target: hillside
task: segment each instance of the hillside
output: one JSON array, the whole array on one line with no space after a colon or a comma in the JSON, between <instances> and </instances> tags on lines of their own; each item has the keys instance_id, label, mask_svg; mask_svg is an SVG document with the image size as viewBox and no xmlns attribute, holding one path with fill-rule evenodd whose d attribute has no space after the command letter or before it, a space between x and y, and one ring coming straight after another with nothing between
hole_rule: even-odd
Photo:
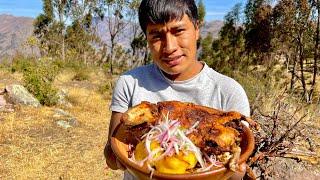
<instances>
[{"instance_id":1,"label":"hillside","mask_svg":"<svg viewBox=\"0 0 320 180\"><path fill-rule=\"evenodd\" d=\"M60 72L53 83L56 87L67 92L67 99L72 105L58 105L50 107L44 106L38 108L15 105L13 111L0 111L0 179L105 179L120 180L124 178L120 170L114 171L106 167L103 152L104 146L107 140L107 133L111 112L109 108L111 96L111 87L117 77L106 75L100 68L90 67L81 71L87 73L89 79L81 81L72 80L78 74L74 70L67 68ZM295 102L289 104L274 84L266 95L251 101L250 104L259 108L252 116L253 120L257 121L265 131L258 134L257 144L262 136L273 137L266 132L274 127L274 136L281 136L285 130L302 117L306 117L290 134L295 137L295 132L301 132L296 138L290 139L276 146L286 148L281 144L288 145L293 141L294 145L291 150L283 149L273 149L271 153L278 151L283 153L290 152L286 154L286 158L281 158L276 154L271 154L257 165L269 169L270 179L319 179L319 168L320 138L319 134L320 124L318 103L314 107L302 106L298 110L294 110L301 105ZM0 92L8 84L23 84L22 74L18 72L12 73L8 69L0 68L0 79ZM253 86L256 91L264 86L259 85L261 80L249 75L244 75L241 81L248 93L257 93L249 91ZM288 157L294 157L300 161L293 160ZM280 141L272 141L276 143Z\"/></svg>"},{"instance_id":2,"label":"hillside","mask_svg":"<svg viewBox=\"0 0 320 180\"><path fill-rule=\"evenodd\" d=\"M33 29L33 19L28 17L17 17L10 15L3 14L1 15L0 16L0 57L9 56L11 56L17 52L18 50L24 52L23 49L22 45L26 40L32 33Z\"/></svg>"},{"instance_id":3,"label":"hillside","mask_svg":"<svg viewBox=\"0 0 320 180\"><path fill-rule=\"evenodd\" d=\"M4 15L0 15L0 57L10 56L14 55L18 51L24 53L28 53L31 52L27 50L21 45L26 41L28 37L32 35L33 29L33 19L28 17L18 17L10 15L2 14ZM206 22L201 30L201 36L205 37L209 31L212 33L213 38L217 38L219 31L223 25L223 21L212 21L210 22ZM122 31L117 40L122 46L126 48L130 48L131 38L133 33L131 29L132 25L129 24L126 28ZM97 32L98 34L104 42L110 41L110 36L109 36L107 27L108 27L106 20L102 21L95 22L97 25Z\"/></svg>"},{"instance_id":4,"label":"hillside","mask_svg":"<svg viewBox=\"0 0 320 180\"><path fill-rule=\"evenodd\" d=\"M220 29L221 29L223 25L223 21L218 20L214 20L216 21L205 22L202 28L201 29L201 36L204 37L210 32L211 33L213 38L215 39L218 38Z\"/></svg>"}]
</instances>

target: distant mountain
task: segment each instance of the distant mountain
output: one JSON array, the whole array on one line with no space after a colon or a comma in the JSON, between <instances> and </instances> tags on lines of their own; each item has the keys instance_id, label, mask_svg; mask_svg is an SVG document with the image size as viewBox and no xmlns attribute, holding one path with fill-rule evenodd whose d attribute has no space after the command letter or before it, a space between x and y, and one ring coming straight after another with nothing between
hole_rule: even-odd
<instances>
[{"instance_id":1,"label":"distant mountain","mask_svg":"<svg viewBox=\"0 0 320 180\"><path fill-rule=\"evenodd\" d=\"M219 37L219 32L222 27L224 24L224 22L219 20L213 20L215 21L205 22L201 29L201 35L202 37L206 37L209 32L211 33L213 38L215 39Z\"/></svg>"},{"instance_id":2,"label":"distant mountain","mask_svg":"<svg viewBox=\"0 0 320 180\"><path fill-rule=\"evenodd\" d=\"M10 15L9 15L4 14L0 15L0 59L1 61L1 57L10 56L14 55L17 51L24 53L25 53L23 48L22 45L32 33L33 29L33 19L28 17L17 17Z\"/></svg>"},{"instance_id":3,"label":"distant mountain","mask_svg":"<svg viewBox=\"0 0 320 180\"><path fill-rule=\"evenodd\" d=\"M25 17L17 17L10 15L2 14L4 15L0 15L0 62L3 57L8 56L12 56L17 52L26 53L30 53L30 49L26 49L23 45L26 41L28 37L32 35L33 29L33 18ZM218 37L218 33L223 25L223 21L212 21L210 22L206 22L201 29L201 36L205 37L210 31L214 39ZM133 32L132 30L133 24L128 24L121 32L118 37L117 42L122 46L129 49L131 41L133 36ZM96 32L101 38L104 42L110 41L110 35L109 37L107 26L107 20L101 21L94 19L94 22L97 26Z\"/></svg>"},{"instance_id":4,"label":"distant mountain","mask_svg":"<svg viewBox=\"0 0 320 180\"><path fill-rule=\"evenodd\" d=\"M218 34L220 30L223 25L223 21L216 20L216 21L205 22L203 26L200 31L200 33L202 37L206 37L209 32L211 33L211 34L214 39L218 38L219 34ZM134 24L130 23L132 24L127 24L127 26L123 29L121 31L116 41L122 46L126 48L130 48L130 44L132 40L133 36L133 32L132 30L134 26ZM103 21L95 19L93 24L96 24L97 28L97 32L104 42L110 42L110 36L108 32L108 23L105 18Z\"/></svg>"}]
</instances>

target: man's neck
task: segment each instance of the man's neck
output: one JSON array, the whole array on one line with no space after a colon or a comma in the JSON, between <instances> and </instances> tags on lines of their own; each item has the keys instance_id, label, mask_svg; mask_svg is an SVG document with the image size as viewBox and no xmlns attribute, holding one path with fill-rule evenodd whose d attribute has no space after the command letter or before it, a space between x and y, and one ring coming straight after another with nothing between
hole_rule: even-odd
<instances>
[{"instance_id":1,"label":"man's neck","mask_svg":"<svg viewBox=\"0 0 320 180\"><path fill-rule=\"evenodd\" d=\"M165 77L166 77L172 81L182 81L187 80L192 78L200 73L204 66L204 64L198 61L194 64L196 65L190 68L193 68L189 70L188 73L173 74L172 76L172 74L168 74L165 72L161 70Z\"/></svg>"}]
</instances>

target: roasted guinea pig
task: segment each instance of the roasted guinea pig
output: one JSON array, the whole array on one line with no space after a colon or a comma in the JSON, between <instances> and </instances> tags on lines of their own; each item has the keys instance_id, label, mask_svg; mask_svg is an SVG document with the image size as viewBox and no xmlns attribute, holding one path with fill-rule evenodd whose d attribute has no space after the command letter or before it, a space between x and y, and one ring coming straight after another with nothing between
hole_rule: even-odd
<instances>
[{"instance_id":1,"label":"roasted guinea pig","mask_svg":"<svg viewBox=\"0 0 320 180\"><path fill-rule=\"evenodd\" d=\"M124 114L121 120L127 128L130 137L132 137L137 141L132 144L139 144L139 149L141 149L141 142L145 143L146 134L152 130L156 125L164 121L172 120L175 121L167 126L179 125L178 129L183 132L186 137L191 140L194 145L201 151L201 156L212 157L219 163L220 163L234 171L238 169L238 162L241 152L240 144L241 138L240 134L242 133L244 124L243 121L245 121L251 125L256 125L253 121L237 112L225 112L215 109L190 103L186 103L177 101L165 101L155 104L143 101L142 103L131 108L126 112ZM167 152L161 147L170 145L162 145L162 143L149 142L150 147L161 149L157 154ZM205 161L201 161L195 152L195 156L200 164L204 166ZM157 127L155 131L159 131L159 127ZM176 154L179 155L178 150L176 150ZM172 152L168 154L172 157ZM175 147L175 149L180 149L182 148ZM160 138L162 142L164 140ZM150 148L148 150L150 153Z\"/></svg>"}]
</instances>

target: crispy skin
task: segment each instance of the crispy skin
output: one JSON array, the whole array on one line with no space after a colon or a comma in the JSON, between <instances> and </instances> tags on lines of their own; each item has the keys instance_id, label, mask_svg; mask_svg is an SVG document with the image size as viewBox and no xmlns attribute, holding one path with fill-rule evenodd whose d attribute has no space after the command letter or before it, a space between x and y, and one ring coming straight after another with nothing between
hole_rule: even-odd
<instances>
[{"instance_id":1,"label":"crispy skin","mask_svg":"<svg viewBox=\"0 0 320 180\"><path fill-rule=\"evenodd\" d=\"M150 123L152 123L157 120L159 116L158 113L158 109L156 105L149 102L143 101L142 103L130 109L125 113L124 114L121 120L123 122L127 125L133 126L145 123L145 122Z\"/></svg>"},{"instance_id":2,"label":"crispy skin","mask_svg":"<svg viewBox=\"0 0 320 180\"><path fill-rule=\"evenodd\" d=\"M240 155L240 150L239 146L240 140L240 134L242 131L242 126L241 120L246 120L246 117L237 112L225 112L215 109L190 103L185 103L177 101L166 101L153 104L147 102L143 102L127 111L122 121L127 125L131 136L135 136L137 140L145 133L149 131L151 125L155 124L157 121L161 121L166 116L173 120L175 119L179 120L182 127L188 129L197 123L198 124L191 133L187 135L193 143L203 151L209 155L213 154L223 156L224 153L229 152L232 154L231 159L227 159L224 163L233 162L228 166L234 168L237 161Z\"/></svg>"}]
</instances>

